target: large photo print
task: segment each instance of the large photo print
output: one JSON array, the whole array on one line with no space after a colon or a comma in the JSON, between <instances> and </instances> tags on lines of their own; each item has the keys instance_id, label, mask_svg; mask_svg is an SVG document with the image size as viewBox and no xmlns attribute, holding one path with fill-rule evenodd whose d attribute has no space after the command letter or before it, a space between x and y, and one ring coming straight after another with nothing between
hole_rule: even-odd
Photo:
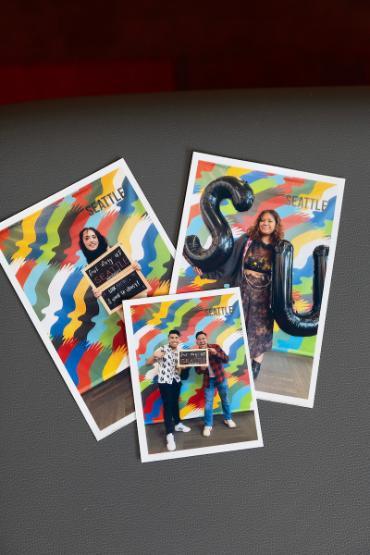
<instances>
[{"instance_id":1,"label":"large photo print","mask_svg":"<svg viewBox=\"0 0 370 555\"><path fill-rule=\"evenodd\" d=\"M141 456L143 462L256 447L262 446L262 437L252 378L239 289L230 289L201 293L191 293L128 301L124 307Z\"/></svg>"},{"instance_id":2,"label":"large photo print","mask_svg":"<svg viewBox=\"0 0 370 555\"><path fill-rule=\"evenodd\" d=\"M193 154L171 286L171 293L234 287L240 288L257 398L313 407L317 375L344 185L343 179L198 153Z\"/></svg>"},{"instance_id":3,"label":"large photo print","mask_svg":"<svg viewBox=\"0 0 370 555\"><path fill-rule=\"evenodd\" d=\"M101 439L134 419L134 411L122 302L129 299L168 293L174 253L173 247L126 163L121 159L1 223L0 228L0 260L4 269L97 439Z\"/></svg>"}]
</instances>

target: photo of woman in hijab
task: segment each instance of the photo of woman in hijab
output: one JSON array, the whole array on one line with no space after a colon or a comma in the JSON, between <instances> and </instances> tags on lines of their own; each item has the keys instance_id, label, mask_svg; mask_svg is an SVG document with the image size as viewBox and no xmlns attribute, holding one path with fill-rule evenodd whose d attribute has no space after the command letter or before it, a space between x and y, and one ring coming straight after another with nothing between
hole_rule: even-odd
<instances>
[{"instance_id":1,"label":"photo of woman in hijab","mask_svg":"<svg viewBox=\"0 0 370 555\"><path fill-rule=\"evenodd\" d=\"M97 229L91 227L87 227L82 229L79 235L79 245L85 257L88 265L92 263L108 250L109 246L107 240ZM86 335L94 325L91 319L99 313L99 305L96 301L101 295L100 291L93 287L89 287L85 295L86 311L84 315L80 319L83 323L82 329L76 330L80 334ZM141 266L136 261L132 261L131 267L135 270L140 270ZM123 321L123 311L121 307L117 312Z\"/></svg>"},{"instance_id":2,"label":"photo of woman in hijab","mask_svg":"<svg viewBox=\"0 0 370 555\"><path fill-rule=\"evenodd\" d=\"M105 252L108 248L108 244L106 239L97 229L89 227L82 229L79 235L79 244L82 251L86 259L88 264L89 264L95 260Z\"/></svg>"}]
</instances>

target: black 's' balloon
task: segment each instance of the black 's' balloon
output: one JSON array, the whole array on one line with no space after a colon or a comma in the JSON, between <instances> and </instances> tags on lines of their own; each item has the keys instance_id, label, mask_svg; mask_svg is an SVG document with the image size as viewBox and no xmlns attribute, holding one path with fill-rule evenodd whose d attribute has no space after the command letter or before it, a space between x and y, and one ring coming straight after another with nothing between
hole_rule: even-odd
<instances>
[{"instance_id":1,"label":"black 's' balloon","mask_svg":"<svg viewBox=\"0 0 370 555\"><path fill-rule=\"evenodd\" d=\"M293 263L293 247L290 242L283 240L276 245L275 249L272 272L272 308L275 319L281 329L292 336L312 336L317 334L319 318L326 272L327 260L329 249L328 247L321 245L315 248L313 253L314 263L313 286L313 305L310 311L300 314L293 310L292 289Z\"/></svg>"},{"instance_id":2,"label":"black 's' balloon","mask_svg":"<svg viewBox=\"0 0 370 555\"><path fill-rule=\"evenodd\" d=\"M254 202L254 195L252 190L248 183L232 176L224 176L213 181L207 185L201 198L201 214L204 222L211 234L212 238L212 244L208 249L204 249L201 245L198 237L194 235L185 238L184 255L191 265L199 268L204 272L210 272L215 270L225 262L231 254L234 242L232 232L228 223L222 214L220 208L220 204L222 200L227 198L231 199L234 207L240 212L249 210Z\"/></svg>"}]
</instances>

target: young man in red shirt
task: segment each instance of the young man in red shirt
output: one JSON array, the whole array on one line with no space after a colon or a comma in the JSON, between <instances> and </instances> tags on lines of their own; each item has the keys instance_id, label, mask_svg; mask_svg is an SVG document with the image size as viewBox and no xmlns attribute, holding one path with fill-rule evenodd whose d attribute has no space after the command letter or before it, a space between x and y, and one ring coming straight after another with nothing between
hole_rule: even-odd
<instances>
[{"instance_id":1,"label":"young man in red shirt","mask_svg":"<svg viewBox=\"0 0 370 555\"><path fill-rule=\"evenodd\" d=\"M204 427L202 436L209 437L213 426L213 403L215 388L217 388L220 397L223 410L224 420L225 425L231 428L235 428L236 424L232 419L230 404L228 396L228 387L226 378L224 373L223 364L228 362L229 358L219 345L215 344L208 344L207 339L207 334L203 331L196 332L196 341L198 349L208 349L209 363L209 367L196 367L195 369L198 374L203 374L203 384L205 395Z\"/></svg>"}]
</instances>

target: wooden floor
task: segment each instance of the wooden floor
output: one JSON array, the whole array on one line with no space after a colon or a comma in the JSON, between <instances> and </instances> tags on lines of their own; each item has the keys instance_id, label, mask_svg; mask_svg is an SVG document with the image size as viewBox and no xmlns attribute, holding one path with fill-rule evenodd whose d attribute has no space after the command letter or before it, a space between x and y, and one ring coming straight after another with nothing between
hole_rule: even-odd
<instances>
[{"instance_id":1,"label":"wooden floor","mask_svg":"<svg viewBox=\"0 0 370 555\"><path fill-rule=\"evenodd\" d=\"M90 411L99 428L103 429L131 413L134 412L134 405L131 382L130 373L128 368L107 381L99 385L82 395L83 399Z\"/></svg>"},{"instance_id":2,"label":"wooden floor","mask_svg":"<svg viewBox=\"0 0 370 555\"><path fill-rule=\"evenodd\" d=\"M206 438L202 436L202 432L204 425L203 418L188 419L183 422L192 429L189 433L175 432L175 438L177 450L189 449L228 444L233 443L257 440L257 434L254 414L254 410L249 412L233 413L233 419L238 426L232 430L223 424L223 415L215 415L213 427L210 438ZM167 452L165 440L165 430L163 422L156 424L149 424L145 426L148 445L149 454Z\"/></svg>"},{"instance_id":3,"label":"wooden floor","mask_svg":"<svg viewBox=\"0 0 370 555\"><path fill-rule=\"evenodd\" d=\"M313 358L289 353L283 353L271 351L266 353L263 360L260 373L255 383L256 390L271 393L307 399L308 397L312 371Z\"/></svg>"}]
</instances>

